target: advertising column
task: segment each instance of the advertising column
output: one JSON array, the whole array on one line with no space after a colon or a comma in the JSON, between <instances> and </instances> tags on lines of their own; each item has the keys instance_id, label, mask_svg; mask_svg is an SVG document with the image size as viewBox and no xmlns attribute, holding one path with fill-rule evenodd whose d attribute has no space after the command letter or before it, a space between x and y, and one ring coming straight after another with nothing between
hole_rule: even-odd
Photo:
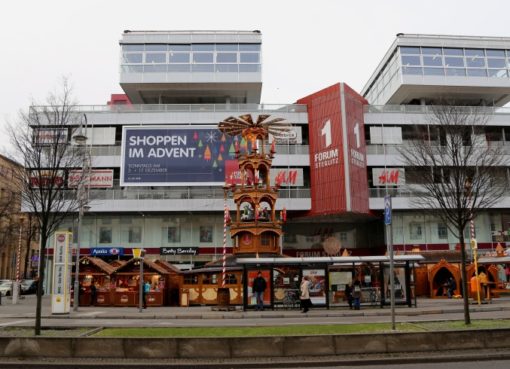
<instances>
[{"instance_id":1,"label":"advertising column","mask_svg":"<svg viewBox=\"0 0 510 369\"><path fill-rule=\"evenodd\" d=\"M69 250L70 241L72 234L68 232L55 232L54 257L53 282L53 288L51 302L51 308L52 314L66 314L70 312L70 288L71 282L70 265L70 260L71 254Z\"/></svg>"}]
</instances>

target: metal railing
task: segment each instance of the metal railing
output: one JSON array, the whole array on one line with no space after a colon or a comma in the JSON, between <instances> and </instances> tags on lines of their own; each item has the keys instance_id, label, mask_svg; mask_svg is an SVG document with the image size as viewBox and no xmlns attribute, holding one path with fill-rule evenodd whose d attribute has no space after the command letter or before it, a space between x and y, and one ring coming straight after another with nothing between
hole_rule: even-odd
<instances>
[{"instance_id":1,"label":"metal railing","mask_svg":"<svg viewBox=\"0 0 510 369\"><path fill-rule=\"evenodd\" d=\"M191 188L167 189L154 189L154 190L134 188L124 189L90 190L89 195L91 200L174 200L179 199L183 200L194 199L224 199L224 192L222 188L201 189L189 187ZM287 188L279 190L279 198L310 198L310 188Z\"/></svg>"},{"instance_id":2,"label":"metal railing","mask_svg":"<svg viewBox=\"0 0 510 369\"><path fill-rule=\"evenodd\" d=\"M281 145L276 145L275 149L277 154L309 154L309 145L289 144L287 145L283 144ZM121 156L121 148L120 144L115 146L92 146L90 149L90 156ZM270 146L266 146L266 152L269 152Z\"/></svg>"},{"instance_id":3,"label":"metal railing","mask_svg":"<svg viewBox=\"0 0 510 369\"><path fill-rule=\"evenodd\" d=\"M389 187L387 190L385 187L375 188L369 188L369 198L383 198L387 194L393 197L408 197L406 198L421 196L430 196L430 194L423 189L419 189L420 185L408 185L410 186ZM508 196L510 195L510 188L505 188L505 195Z\"/></svg>"},{"instance_id":4,"label":"metal railing","mask_svg":"<svg viewBox=\"0 0 510 369\"><path fill-rule=\"evenodd\" d=\"M130 113L153 112L241 112L245 113L252 112L279 112L298 113L307 112L307 106L300 104L136 104L132 105L126 104L121 105L80 105L75 107L75 112L84 113ZM31 106L30 109L36 113L45 111L49 106Z\"/></svg>"},{"instance_id":5,"label":"metal railing","mask_svg":"<svg viewBox=\"0 0 510 369\"><path fill-rule=\"evenodd\" d=\"M364 105L364 113L397 113L420 114L433 114L434 108L436 107L429 105ZM495 107L463 106L459 106L459 110L468 113L477 114L498 115L496 114L510 115L510 107Z\"/></svg>"}]
</instances>

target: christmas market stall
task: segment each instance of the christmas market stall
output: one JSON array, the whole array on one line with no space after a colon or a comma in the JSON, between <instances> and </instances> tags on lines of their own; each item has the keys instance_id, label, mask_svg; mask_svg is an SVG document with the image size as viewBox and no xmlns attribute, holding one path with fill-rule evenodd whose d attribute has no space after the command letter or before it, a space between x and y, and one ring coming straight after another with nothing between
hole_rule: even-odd
<instances>
[{"instance_id":1,"label":"christmas market stall","mask_svg":"<svg viewBox=\"0 0 510 369\"><path fill-rule=\"evenodd\" d=\"M157 259L159 260L154 260L155 264L163 268L169 273L165 275L165 293L163 297L164 298L163 302L165 306L179 306L179 293L181 281L181 270L167 261Z\"/></svg>"},{"instance_id":2,"label":"christmas market stall","mask_svg":"<svg viewBox=\"0 0 510 369\"><path fill-rule=\"evenodd\" d=\"M147 306L163 306L166 289L166 276L171 273L153 261L146 259L133 258L117 268L114 273L115 277L115 291L113 305L118 306L137 306L139 302L140 263L143 262L143 283L150 283L150 291L146 296Z\"/></svg>"},{"instance_id":3,"label":"christmas market stall","mask_svg":"<svg viewBox=\"0 0 510 369\"><path fill-rule=\"evenodd\" d=\"M80 289L79 294L79 306L86 306L95 305L104 306L108 306L112 304L112 291L111 276L115 269L115 268L98 257L86 256L80 259L79 280Z\"/></svg>"}]
</instances>

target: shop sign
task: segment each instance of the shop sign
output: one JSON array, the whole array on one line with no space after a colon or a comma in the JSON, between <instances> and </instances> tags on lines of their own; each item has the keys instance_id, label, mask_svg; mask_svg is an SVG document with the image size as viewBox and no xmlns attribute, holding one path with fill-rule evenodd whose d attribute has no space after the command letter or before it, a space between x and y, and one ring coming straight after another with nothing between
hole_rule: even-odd
<instances>
[{"instance_id":1,"label":"shop sign","mask_svg":"<svg viewBox=\"0 0 510 369\"><path fill-rule=\"evenodd\" d=\"M404 168L373 168L372 172L373 186L384 186L386 185L395 186L405 185L405 172Z\"/></svg>"},{"instance_id":2,"label":"shop sign","mask_svg":"<svg viewBox=\"0 0 510 369\"><path fill-rule=\"evenodd\" d=\"M280 144L302 144L302 130L301 126L292 126L291 129L286 132L284 132L280 133L280 136L275 138L272 134L269 134L269 142L273 142L273 140L277 141L275 143L279 145Z\"/></svg>"},{"instance_id":3,"label":"shop sign","mask_svg":"<svg viewBox=\"0 0 510 369\"><path fill-rule=\"evenodd\" d=\"M53 282L53 286L51 302L52 314L60 314L69 313L70 309L70 260L71 254L69 250L70 241L72 234L68 232L55 232L54 253Z\"/></svg>"},{"instance_id":4,"label":"shop sign","mask_svg":"<svg viewBox=\"0 0 510 369\"><path fill-rule=\"evenodd\" d=\"M175 255L173 256L182 255L190 255L195 256L199 254L199 248L197 247L161 247L160 250L160 255Z\"/></svg>"},{"instance_id":5,"label":"shop sign","mask_svg":"<svg viewBox=\"0 0 510 369\"><path fill-rule=\"evenodd\" d=\"M270 184L273 186L277 184L284 187L286 186L293 187L300 187L304 186L303 168L271 168L270 175ZM240 169L237 161L233 160L227 160L225 164L225 183L240 185L242 181ZM246 184L250 185L255 182L255 176L259 177L257 174L247 173ZM259 183L263 180L262 179L258 179Z\"/></svg>"},{"instance_id":6,"label":"shop sign","mask_svg":"<svg viewBox=\"0 0 510 369\"><path fill-rule=\"evenodd\" d=\"M90 247L89 252L91 256L120 256L124 255L124 248L116 247L98 247L96 248L91 248Z\"/></svg>"},{"instance_id":7,"label":"shop sign","mask_svg":"<svg viewBox=\"0 0 510 369\"><path fill-rule=\"evenodd\" d=\"M76 188L81 181L83 181L83 185L90 188L113 188L113 169L92 169L89 174L82 175L82 170L71 170L69 173L68 183L68 187L72 188Z\"/></svg>"},{"instance_id":8,"label":"shop sign","mask_svg":"<svg viewBox=\"0 0 510 369\"><path fill-rule=\"evenodd\" d=\"M53 129L39 129L35 130L34 135L34 143L41 145L48 145L52 144L59 143L63 144L68 142L68 128L55 128Z\"/></svg>"},{"instance_id":9,"label":"shop sign","mask_svg":"<svg viewBox=\"0 0 510 369\"><path fill-rule=\"evenodd\" d=\"M48 188L61 187L64 183L64 172L60 170L56 171L48 170L35 170L31 171L29 181L30 179L30 184L32 188Z\"/></svg>"}]
</instances>

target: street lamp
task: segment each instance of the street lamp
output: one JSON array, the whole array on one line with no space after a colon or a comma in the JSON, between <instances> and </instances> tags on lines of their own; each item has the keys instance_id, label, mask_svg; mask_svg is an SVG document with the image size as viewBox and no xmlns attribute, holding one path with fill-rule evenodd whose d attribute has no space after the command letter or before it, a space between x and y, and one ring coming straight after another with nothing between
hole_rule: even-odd
<instances>
[{"instance_id":1,"label":"street lamp","mask_svg":"<svg viewBox=\"0 0 510 369\"><path fill-rule=\"evenodd\" d=\"M82 220L84 213L91 209L88 203L88 194L85 188L84 177L85 173L87 173L87 179L90 180L88 177L89 171L89 163L85 152L82 152L83 155L82 160L82 169L79 184L78 182L77 196L79 204L78 222L75 264L74 297L73 311L78 311L79 301L79 271L80 249L80 241L82 224ZM78 131L76 133L73 137L73 141L84 151L87 139L86 133L88 124L88 122L86 114L83 114Z\"/></svg>"}]
</instances>

